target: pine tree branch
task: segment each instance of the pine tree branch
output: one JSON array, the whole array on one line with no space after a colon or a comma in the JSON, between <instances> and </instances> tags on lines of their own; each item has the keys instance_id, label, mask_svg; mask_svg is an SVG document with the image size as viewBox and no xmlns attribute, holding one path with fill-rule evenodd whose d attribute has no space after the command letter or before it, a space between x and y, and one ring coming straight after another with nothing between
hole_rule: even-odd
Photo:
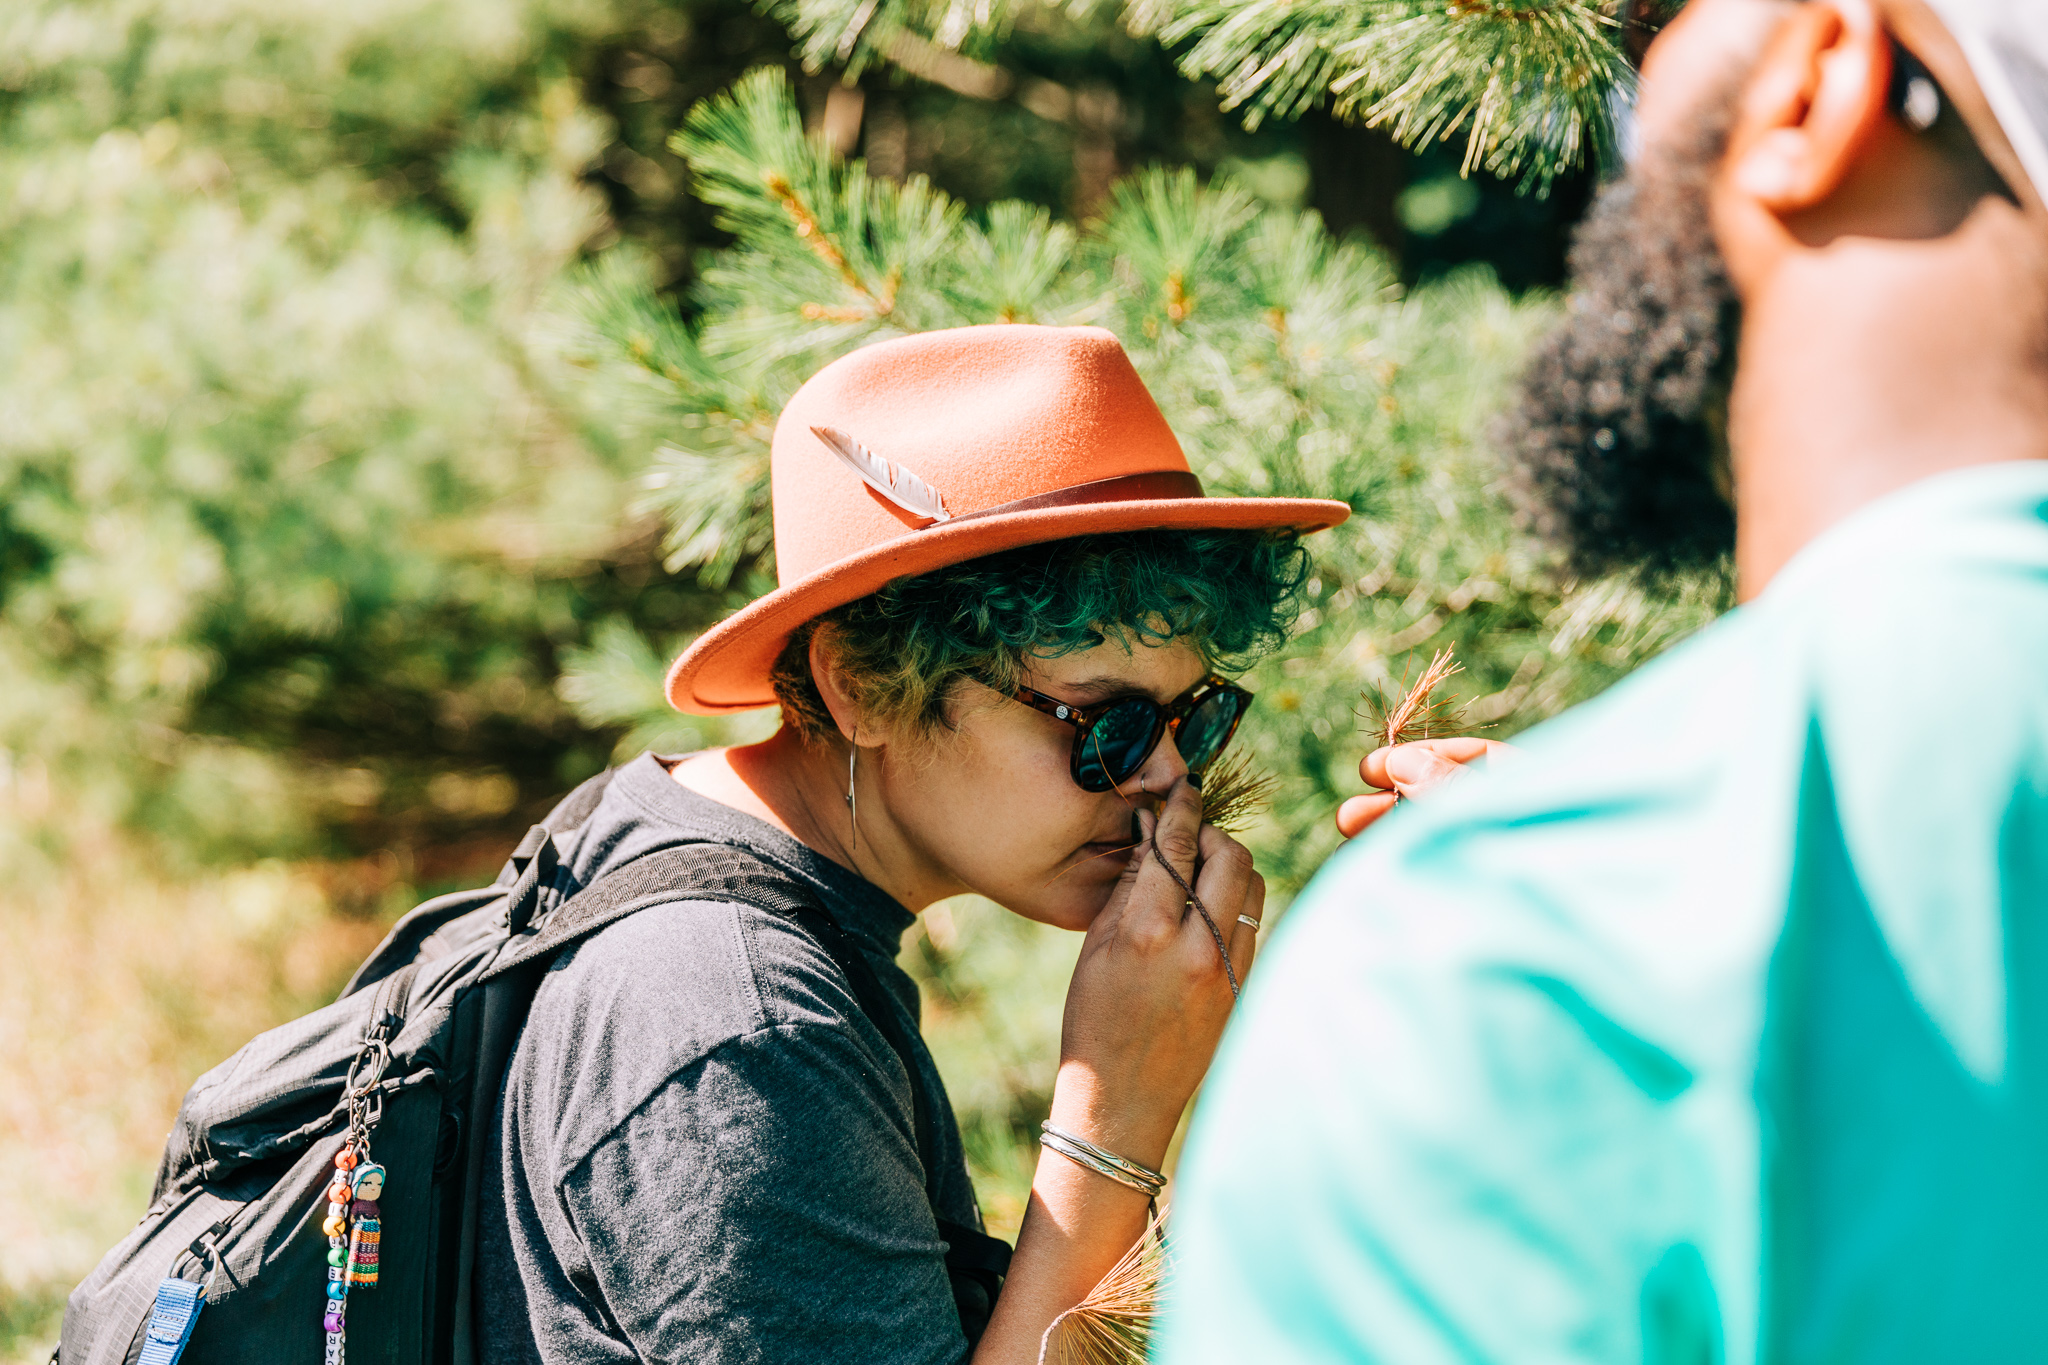
<instances>
[{"instance_id":1,"label":"pine tree branch","mask_svg":"<svg viewBox=\"0 0 2048 1365\"><path fill-rule=\"evenodd\" d=\"M1127 0L1126 23L1172 46L1192 43L1180 61L1188 76L1216 78L1225 108L1239 111L1249 128L1269 117L1292 118L1327 102L1339 116L1384 128L1409 148L1464 137L1463 172L1482 169L1540 193L1563 171L1614 156L1613 109L1634 94L1630 52L1676 6L1673 0ZM980 98L1004 98L1021 89L1014 75L957 52L965 37L1007 30L1020 0L954 0L920 5L909 0L762 0L766 9L792 27L813 70L833 62L853 73L879 58L914 74ZM1019 100L1047 117L1060 104L1025 92Z\"/></svg>"},{"instance_id":2,"label":"pine tree branch","mask_svg":"<svg viewBox=\"0 0 2048 1365\"><path fill-rule=\"evenodd\" d=\"M1409 147L1465 136L1464 172L1482 168L1541 192L1566 169L1613 156L1613 103L1631 97L1634 83L1616 0L1255 0L1137 0L1132 19L1170 43L1195 40L1181 64L1189 74L1216 77L1228 108L1241 109L1249 126L1268 116L1293 117L1327 99L1339 115L1387 129Z\"/></svg>"},{"instance_id":3,"label":"pine tree branch","mask_svg":"<svg viewBox=\"0 0 2048 1365\"><path fill-rule=\"evenodd\" d=\"M844 254L788 180L780 175L770 174L766 183L770 192L782 205L790 220L797 238L838 274L846 286L867 301L874 317L886 317L893 309L893 295L898 280L894 278L884 283L882 293L871 290L853 269ZM805 317L813 319L856 321L862 316L854 311L806 304Z\"/></svg>"}]
</instances>

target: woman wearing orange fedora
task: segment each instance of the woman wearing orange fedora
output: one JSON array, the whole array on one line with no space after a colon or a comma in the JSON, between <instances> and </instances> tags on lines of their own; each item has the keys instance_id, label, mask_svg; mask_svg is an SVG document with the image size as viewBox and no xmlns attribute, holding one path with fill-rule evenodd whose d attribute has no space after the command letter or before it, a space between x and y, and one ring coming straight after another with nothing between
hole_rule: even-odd
<instances>
[{"instance_id":1,"label":"woman wearing orange fedora","mask_svg":"<svg viewBox=\"0 0 2048 1365\"><path fill-rule=\"evenodd\" d=\"M764 743L666 760L648 754L616 771L580 824L558 839L569 891L637 859L688 846L715 849L736 872L614 922L564 958L541 987L512 1059L496 1124L477 1259L481 1359L513 1362L1035 1362L1047 1325L1078 1302L1143 1232L1171 1133L1208 1063L1255 944L1264 888L1242 847L1202 819L1199 776L1230 740L1252 697L1224 678L1285 638L1308 570L1299 535L1343 520L1343 503L1208 497L1115 338L1100 330L991 326L919 335L870 346L824 368L787 405L772 442L772 493L780 587L698 638L669 673L670 700L692 714L780 705L784 725ZM1029 918L1087 933L1066 1002L1059 1069L1028 1210L1014 1255L984 1236L943 1085L916 1033L917 990L893 963L901 934L929 904L972 891Z\"/></svg>"}]
</instances>

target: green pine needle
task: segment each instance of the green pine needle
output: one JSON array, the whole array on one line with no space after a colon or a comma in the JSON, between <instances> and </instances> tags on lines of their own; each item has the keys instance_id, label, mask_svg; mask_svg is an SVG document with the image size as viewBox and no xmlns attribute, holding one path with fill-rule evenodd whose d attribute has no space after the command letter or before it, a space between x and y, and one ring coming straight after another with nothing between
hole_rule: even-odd
<instances>
[{"instance_id":1,"label":"green pine needle","mask_svg":"<svg viewBox=\"0 0 2048 1365\"><path fill-rule=\"evenodd\" d=\"M1340 116L1387 129L1406 147L1464 138L1463 172L1482 169L1541 194L1567 169L1613 159L1615 104L1633 97L1634 74L1623 49L1623 0L1126 0L1126 21L1135 31L1155 33L1169 47L1190 44L1179 62L1189 76L1215 78L1225 103L1254 128L1268 117L1292 118L1328 101ZM810 69L841 66L851 74L893 51L907 34L925 48L956 49L967 39L1006 32L1024 6L1020 0L765 0L762 5L796 33ZM1661 15L1677 6L1660 2L1651 6Z\"/></svg>"},{"instance_id":2,"label":"green pine needle","mask_svg":"<svg viewBox=\"0 0 2048 1365\"><path fill-rule=\"evenodd\" d=\"M1240 109L1249 126L1268 116L1293 117L1328 98L1339 115L1386 128L1406 147L1465 137L1464 173L1482 169L1542 193L1565 170L1614 155L1614 103L1632 96L1634 76L1623 51L1614 5L1583 0L1282 0L1139 0L1132 17L1170 44L1195 39L1181 64L1189 74L1216 77L1227 108Z\"/></svg>"}]
</instances>

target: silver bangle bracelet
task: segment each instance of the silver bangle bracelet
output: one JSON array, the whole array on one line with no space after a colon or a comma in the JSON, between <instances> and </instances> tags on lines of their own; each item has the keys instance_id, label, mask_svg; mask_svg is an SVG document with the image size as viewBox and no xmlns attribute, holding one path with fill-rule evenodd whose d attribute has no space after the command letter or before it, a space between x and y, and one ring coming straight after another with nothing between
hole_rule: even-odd
<instances>
[{"instance_id":1,"label":"silver bangle bracelet","mask_svg":"<svg viewBox=\"0 0 2048 1365\"><path fill-rule=\"evenodd\" d=\"M1041 1144L1087 1169L1155 1199L1167 1182L1162 1174L1093 1144L1046 1121L1041 1124Z\"/></svg>"}]
</instances>

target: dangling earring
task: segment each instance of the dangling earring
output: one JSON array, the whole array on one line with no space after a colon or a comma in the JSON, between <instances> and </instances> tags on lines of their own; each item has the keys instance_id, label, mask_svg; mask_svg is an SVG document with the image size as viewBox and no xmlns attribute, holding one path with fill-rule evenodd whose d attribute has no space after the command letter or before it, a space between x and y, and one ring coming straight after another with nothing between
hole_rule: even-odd
<instances>
[{"instance_id":1,"label":"dangling earring","mask_svg":"<svg viewBox=\"0 0 2048 1365\"><path fill-rule=\"evenodd\" d=\"M849 808L852 831L851 846L850 851L857 851L858 839L857 806L855 783L855 769L858 751L858 743L850 743L849 754L848 788L844 799Z\"/></svg>"}]
</instances>

